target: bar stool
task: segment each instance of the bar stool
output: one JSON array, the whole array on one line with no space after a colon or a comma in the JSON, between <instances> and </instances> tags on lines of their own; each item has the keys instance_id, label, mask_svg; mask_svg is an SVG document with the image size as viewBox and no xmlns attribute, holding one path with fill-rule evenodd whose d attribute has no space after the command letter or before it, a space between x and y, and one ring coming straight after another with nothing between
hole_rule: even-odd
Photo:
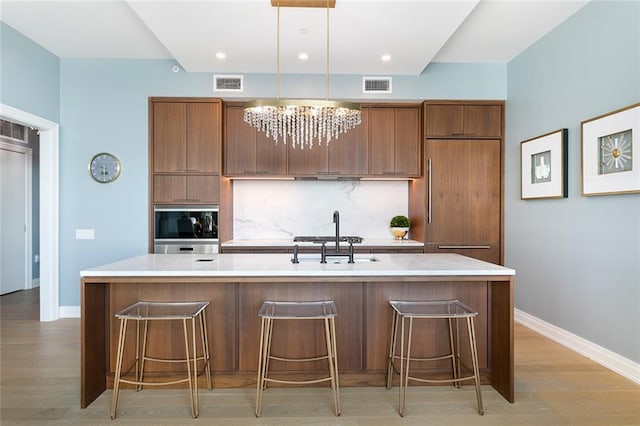
<instances>
[{"instance_id":1,"label":"bar stool","mask_svg":"<svg viewBox=\"0 0 640 426\"><path fill-rule=\"evenodd\" d=\"M334 411L336 416L341 415L340 404L335 329L335 318L337 314L335 303L331 301L297 302L284 302L264 301L258 315L262 318L260 344L260 353L258 363L258 372L256 406L255 416L260 418L262 406L262 394L268 382L291 384L310 384L330 381L333 394ZM326 348L326 355L309 358L289 358L271 355L271 343L273 332L274 320L323 320ZM329 376L312 380L286 380L269 377L269 360L275 360L289 362L309 362L327 359L328 364Z\"/></svg>"},{"instance_id":2,"label":"bar stool","mask_svg":"<svg viewBox=\"0 0 640 426\"><path fill-rule=\"evenodd\" d=\"M475 332L473 319L478 313L457 300L446 300L442 301L389 301L394 313L392 323L392 327L387 378L387 389L391 388L393 372L398 371L400 376L399 385L399 415L404 417L406 409L407 389L409 380L430 383L453 383L455 387L460 387L460 382L473 380L475 384L477 407L479 415L484 415L480 386ZM426 358L419 358L411 357L413 323L414 319L418 320L429 319L447 319L450 350L448 354ZM415 361L420 362L452 359L453 379L432 379L420 378L409 375L409 363ZM461 361L460 352L460 332L458 326L458 319L465 319L472 364L471 369ZM396 354L398 328L400 328L400 355ZM465 367L469 374L461 377L461 366ZM405 343L405 320L408 320L407 338ZM396 369L394 360L400 360L399 370ZM452 320L455 320L455 329L453 325Z\"/></svg>"},{"instance_id":3,"label":"bar stool","mask_svg":"<svg viewBox=\"0 0 640 426\"><path fill-rule=\"evenodd\" d=\"M144 385L153 386L168 385L188 382L192 416L197 419L199 413L198 394L198 375L205 372L208 389L211 390L210 360L205 311L210 302L146 302L142 301L129 306L115 315L120 321L120 327L115 376L113 390L111 413L111 420L116 418L119 389L121 383L128 383L136 386L136 390L140 391ZM169 359L157 358L147 355L147 336L149 321L182 321L184 334L184 341L185 357L178 359ZM164 363L185 363L187 370L187 376L181 379L158 382L152 382L144 381L144 373L145 361ZM122 378L122 366L128 323L131 319L136 322L135 375L133 380ZM202 355L197 354L196 345L196 322L198 322ZM191 341L189 343L188 321L191 321ZM140 322L143 322L143 334L140 340ZM198 373L198 361L202 361L202 370ZM135 367L131 366L126 370L125 374ZM190 353L190 343L192 348Z\"/></svg>"}]
</instances>

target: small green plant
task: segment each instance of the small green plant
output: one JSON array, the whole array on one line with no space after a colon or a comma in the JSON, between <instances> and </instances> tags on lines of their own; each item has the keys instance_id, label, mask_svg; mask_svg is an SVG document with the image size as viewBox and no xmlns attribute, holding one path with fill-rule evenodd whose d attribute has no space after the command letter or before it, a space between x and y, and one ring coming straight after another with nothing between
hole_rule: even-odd
<instances>
[{"instance_id":1,"label":"small green plant","mask_svg":"<svg viewBox=\"0 0 640 426\"><path fill-rule=\"evenodd\" d=\"M397 215L392 218L390 222L390 227L402 227L409 228L410 226L410 222L408 218L406 216L402 215Z\"/></svg>"}]
</instances>

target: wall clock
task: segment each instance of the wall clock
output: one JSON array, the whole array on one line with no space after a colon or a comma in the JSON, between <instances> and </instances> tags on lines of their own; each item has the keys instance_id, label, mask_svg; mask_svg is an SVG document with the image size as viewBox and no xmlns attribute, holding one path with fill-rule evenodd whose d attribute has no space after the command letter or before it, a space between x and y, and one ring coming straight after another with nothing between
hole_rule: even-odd
<instances>
[{"instance_id":1,"label":"wall clock","mask_svg":"<svg viewBox=\"0 0 640 426\"><path fill-rule=\"evenodd\" d=\"M113 154L103 152L94 155L89 164L89 172L94 180L100 183L111 183L119 177L121 169L121 164L119 159Z\"/></svg>"}]
</instances>

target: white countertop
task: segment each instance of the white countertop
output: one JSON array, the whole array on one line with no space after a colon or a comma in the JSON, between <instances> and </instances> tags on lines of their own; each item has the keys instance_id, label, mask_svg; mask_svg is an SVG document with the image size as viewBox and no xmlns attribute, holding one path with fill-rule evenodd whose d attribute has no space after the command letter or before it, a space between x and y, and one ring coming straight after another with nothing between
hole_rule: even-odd
<instances>
[{"instance_id":1,"label":"white countertop","mask_svg":"<svg viewBox=\"0 0 640 426\"><path fill-rule=\"evenodd\" d=\"M456 254L359 254L355 256L357 262L353 264L343 263L334 263L320 264L319 259L310 259L310 254L300 254L301 263L295 264L291 262L292 254L212 254L208 255L188 254L147 254L80 271L81 277L225 277L284 277L387 276L507 276L515 275L515 270ZM366 257L374 257L378 260L374 262L362 262Z\"/></svg>"},{"instance_id":2,"label":"white countertop","mask_svg":"<svg viewBox=\"0 0 640 426\"><path fill-rule=\"evenodd\" d=\"M221 246L230 248L235 247L286 247L290 248L297 243L300 247L313 246L320 246L320 244L315 244L311 242L295 242L291 239L234 239L221 243ZM392 248L413 247L421 248L424 247L424 243L414 240L405 239L399 240L391 238L387 239L374 239L364 238L362 243L354 244L354 248L361 247L388 247ZM326 247L335 246L335 243L328 242ZM341 246L349 247L347 242L341 242Z\"/></svg>"}]
</instances>

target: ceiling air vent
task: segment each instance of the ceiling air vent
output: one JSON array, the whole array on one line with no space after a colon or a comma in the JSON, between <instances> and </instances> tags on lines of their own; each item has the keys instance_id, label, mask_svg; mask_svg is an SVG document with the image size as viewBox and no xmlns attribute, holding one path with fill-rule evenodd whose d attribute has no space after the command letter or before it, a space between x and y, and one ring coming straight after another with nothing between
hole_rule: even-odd
<instances>
[{"instance_id":1,"label":"ceiling air vent","mask_svg":"<svg viewBox=\"0 0 640 426\"><path fill-rule=\"evenodd\" d=\"M15 123L0 119L0 136L15 141L23 143L27 143L27 130L25 126L20 124Z\"/></svg>"},{"instance_id":2,"label":"ceiling air vent","mask_svg":"<svg viewBox=\"0 0 640 426\"><path fill-rule=\"evenodd\" d=\"M388 94L392 93L392 77L363 77L363 93L384 93Z\"/></svg>"},{"instance_id":3,"label":"ceiling air vent","mask_svg":"<svg viewBox=\"0 0 640 426\"><path fill-rule=\"evenodd\" d=\"M225 75L214 75L214 92L243 92L243 76Z\"/></svg>"}]
</instances>

